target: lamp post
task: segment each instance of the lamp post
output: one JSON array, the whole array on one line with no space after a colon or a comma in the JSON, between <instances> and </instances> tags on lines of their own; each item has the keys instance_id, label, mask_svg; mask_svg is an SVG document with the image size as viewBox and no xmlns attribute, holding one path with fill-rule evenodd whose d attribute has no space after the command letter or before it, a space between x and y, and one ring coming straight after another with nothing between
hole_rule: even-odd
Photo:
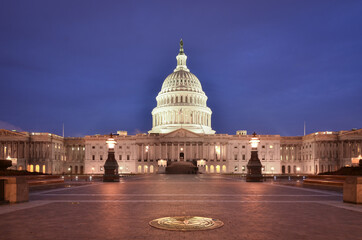
<instances>
[{"instance_id":1,"label":"lamp post","mask_svg":"<svg viewBox=\"0 0 362 240\"><path fill-rule=\"evenodd\" d=\"M114 147L116 143L116 142L114 139L112 134L110 134L110 137L106 142L108 146L108 156L106 161L104 165L104 169L103 182L119 182L120 180L118 172L118 164L115 158Z\"/></svg>"},{"instance_id":2,"label":"lamp post","mask_svg":"<svg viewBox=\"0 0 362 240\"><path fill-rule=\"evenodd\" d=\"M252 139L248 142L250 143L252 148L251 153L251 157L247 165L247 170L246 181L249 182L261 182L263 181L263 177L261 169L262 169L262 165L258 157L258 153L257 148L260 141L255 132L254 131Z\"/></svg>"}]
</instances>

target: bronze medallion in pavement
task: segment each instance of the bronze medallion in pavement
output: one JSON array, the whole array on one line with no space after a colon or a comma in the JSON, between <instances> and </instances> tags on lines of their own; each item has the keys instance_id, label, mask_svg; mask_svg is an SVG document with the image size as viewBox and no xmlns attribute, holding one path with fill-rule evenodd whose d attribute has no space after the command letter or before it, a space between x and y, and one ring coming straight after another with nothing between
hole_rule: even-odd
<instances>
[{"instance_id":1,"label":"bronze medallion in pavement","mask_svg":"<svg viewBox=\"0 0 362 240\"><path fill-rule=\"evenodd\" d=\"M174 217L166 217L155 219L149 222L149 224L153 227L165 230L182 231L191 231L208 230L218 228L224 226L223 222L217 219L195 216L176 216Z\"/></svg>"}]
</instances>

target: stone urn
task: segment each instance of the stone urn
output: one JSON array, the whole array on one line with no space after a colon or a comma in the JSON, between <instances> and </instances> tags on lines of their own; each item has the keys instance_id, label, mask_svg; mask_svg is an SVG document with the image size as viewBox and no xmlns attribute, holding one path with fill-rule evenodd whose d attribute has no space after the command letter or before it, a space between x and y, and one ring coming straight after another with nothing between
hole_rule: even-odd
<instances>
[{"instance_id":1,"label":"stone urn","mask_svg":"<svg viewBox=\"0 0 362 240\"><path fill-rule=\"evenodd\" d=\"M8 170L6 169L12 166L12 161L10 160L0 160L0 171L3 171Z\"/></svg>"}]
</instances>

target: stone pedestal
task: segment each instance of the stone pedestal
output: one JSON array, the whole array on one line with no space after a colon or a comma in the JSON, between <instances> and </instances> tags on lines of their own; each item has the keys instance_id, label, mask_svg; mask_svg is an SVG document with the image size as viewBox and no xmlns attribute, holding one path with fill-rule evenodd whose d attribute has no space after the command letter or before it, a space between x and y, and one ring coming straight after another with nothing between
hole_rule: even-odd
<instances>
[{"instance_id":1,"label":"stone pedestal","mask_svg":"<svg viewBox=\"0 0 362 240\"><path fill-rule=\"evenodd\" d=\"M105 172L103 176L103 182L119 182L120 180L120 178L118 172L118 164L116 160L115 161L114 151L113 149L109 149L108 156L104 166L104 170Z\"/></svg>"},{"instance_id":2,"label":"stone pedestal","mask_svg":"<svg viewBox=\"0 0 362 240\"><path fill-rule=\"evenodd\" d=\"M29 201L29 189L26 177L22 176L15 176L11 177L0 177L0 179L6 180L5 181L4 191L5 193L4 200L9 202L12 203L16 203L25 202Z\"/></svg>"},{"instance_id":3,"label":"stone pedestal","mask_svg":"<svg viewBox=\"0 0 362 240\"><path fill-rule=\"evenodd\" d=\"M166 166L158 166L158 170L157 173L162 174L166 173L165 172Z\"/></svg>"},{"instance_id":4,"label":"stone pedestal","mask_svg":"<svg viewBox=\"0 0 362 240\"><path fill-rule=\"evenodd\" d=\"M201 165L203 166L198 166L198 172L201 173L206 173L206 165Z\"/></svg>"},{"instance_id":5,"label":"stone pedestal","mask_svg":"<svg viewBox=\"0 0 362 240\"><path fill-rule=\"evenodd\" d=\"M343 188L343 201L345 202L358 204L362 204L362 177L347 177L344 183Z\"/></svg>"},{"instance_id":6,"label":"stone pedestal","mask_svg":"<svg viewBox=\"0 0 362 240\"><path fill-rule=\"evenodd\" d=\"M251 157L249 161L248 160L247 169L246 182L262 182L263 180L263 176L261 172L262 166L262 165L258 157L258 155L257 150L252 150L251 153Z\"/></svg>"}]
</instances>

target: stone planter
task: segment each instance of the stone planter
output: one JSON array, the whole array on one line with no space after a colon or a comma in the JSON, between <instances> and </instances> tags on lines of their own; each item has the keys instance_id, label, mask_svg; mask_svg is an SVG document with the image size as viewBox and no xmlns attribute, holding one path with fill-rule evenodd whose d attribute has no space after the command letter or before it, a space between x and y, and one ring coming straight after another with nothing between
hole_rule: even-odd
<instances>
[{"instance_id":1,"label":"stone planter","mask_svg":"<svg viewBox=\"0 0 362 240\"><path fill-rule=\"evenodd\" d=\"M362 177L347 177L344 183L343 188L343 201L345 202L358 204L362 204Z\"/></svg>"}]
</instances>

